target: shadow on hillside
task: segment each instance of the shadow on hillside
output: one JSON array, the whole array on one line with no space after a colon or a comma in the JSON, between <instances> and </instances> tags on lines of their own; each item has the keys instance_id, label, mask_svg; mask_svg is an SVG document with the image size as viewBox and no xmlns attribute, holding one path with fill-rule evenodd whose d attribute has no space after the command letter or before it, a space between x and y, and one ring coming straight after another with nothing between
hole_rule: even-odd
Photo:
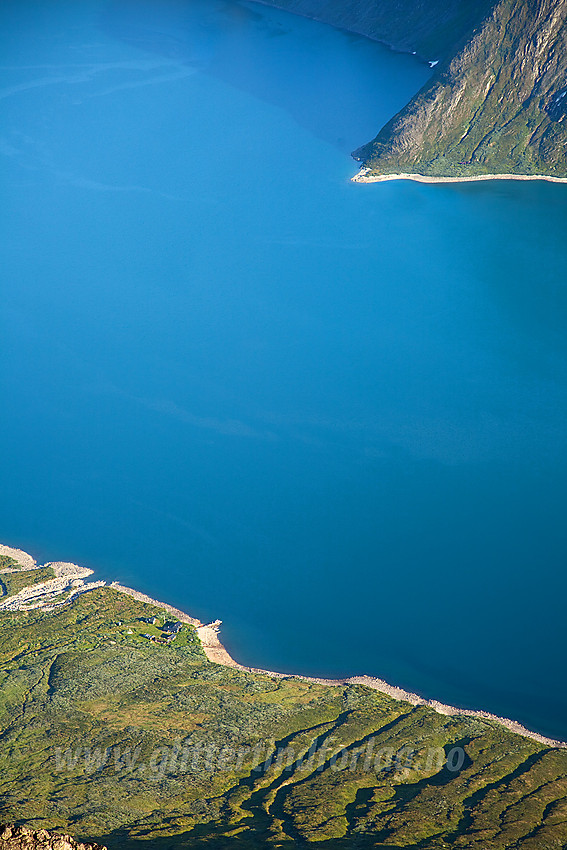
<instances>
[{"instance_id":1,"label":"shadow on hillside","mask_svg":"<svg viewBox=\"0 0 567 850\"><path fill-rule=\"evenodd\" d=\"M400 850L393 845L378 843L375 836L363 835L340 839L331 839L308 843L291 839L280 841L268 841L263 837L246 834L236 837L229 837L223 834L222 827L209 824L200 826L188 832L161 838L144 838L143 833L139 833L137 838L131 839L125 831L117 830L109 834L90 838L112 850L276 850L296 850L303 847L316 847L316 850Z\"/></svg>"}]
</instances>

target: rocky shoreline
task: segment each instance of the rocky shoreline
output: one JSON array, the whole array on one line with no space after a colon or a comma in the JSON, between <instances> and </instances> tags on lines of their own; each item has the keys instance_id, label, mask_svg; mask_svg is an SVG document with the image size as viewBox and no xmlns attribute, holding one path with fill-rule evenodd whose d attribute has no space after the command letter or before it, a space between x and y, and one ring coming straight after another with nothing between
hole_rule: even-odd
<instances>
[{"instance_id":1,"label":"rocky shoreline","mask_svg":"<svg viewBox=\"0 0 567 850\"><path fill-rule=\"evenodd\" d=\"M416 706L421 705L431 708L441 714L449 716L460 715L479 718L496 722L512 732L531 739L552 748L567 748L567 742L550 738L529 730L517 721L495 715L481 710L465 709L445 704L435 700L426 699L414 693L392 685L381 679L364 675L337 679L331 679L292 674L287 674L241 665L232 658L221 642L218 634L221 621L205 626L200 626L197 630L206 654L209 660L249 672L264 674L276 678L295 678L329 686L341 686L351 684L359 684L381 692L397 700L404 701Z\"/></svg>"},{"instance_id":2,"label":"rocky shoreline","mask_svg":"<svg viewBox=\"0 0 567 850\"><path fill-rule=\"evenodd\" d=\"M41 610L47 612L71 602L83 593L105 586L106 582L99 581L84 582L85 578L93 574L92 570L67 562L49 562L41 566L28 553L0 544L0 556L8 557L17 562L21 567L6 567L0 570L0 575L49 568L55 577L25 587L17 593L0 599L0 611L20 611Z\"/></svg>"},{"instance_id":3,"label":"rocky shoreline","mask_svg":"<svg viewBox=\"0 0 567 850\"><path fill-rule=\"evenodd\" d=\"M551 748L567 748L567 742L553 739L532 731L516 721L498 716L481 710L465 709L426 699L414 693L392 685L381 679L364 675L337 679L330 679L283 673L241 665L232 658L220 640L219 633L221 620L206 624L176 608L114 581L108 587L104 581L92 582L86 585L82 580L85 575L91 575L93 571L65 562L49 562L49 566L56 572L56 579L49 582L66 580L75 581L76 588L62 604L69 603L80 593L104 586L165 610L181 621L194 626L207 657L211 662L245 671L282 679L293 678L329 686L340 686L355 684L366 686L398 700L431 708L441 714L449 716L460 715L496 722L510 731ZM0 572L26 571L39 568L34 558L21 550L0 544L0 554L11 558L20 564L20 569L6 568ZM30 610L27 604L30 595L25 595L17 604L6 605L20 597L21 593L0 602L0 610ZM49 603L45 606L37 605L32 606L47 611L53 611L56 606ZM43 585L35 585L28 589L37 591Z\"/></svg>"}]
</instances>

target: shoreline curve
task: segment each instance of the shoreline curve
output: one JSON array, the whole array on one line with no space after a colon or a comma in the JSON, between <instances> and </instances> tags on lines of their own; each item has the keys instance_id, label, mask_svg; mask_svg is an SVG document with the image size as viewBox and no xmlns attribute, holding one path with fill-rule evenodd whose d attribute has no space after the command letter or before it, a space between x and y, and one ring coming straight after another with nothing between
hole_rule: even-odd
<instances>
[{"instance_id":1,"label":"shoreline curve","mask_svg":"<svg viewBox=\"0 0 567 850\"><path fill-rule=\"evenodd\" d=\"M439 177L431 175L424 175L404 172L378 175L371 173L371 169L363 166L357 174L350 178L351 183L366 183L387 182L397 180L406 180L420 183L431 184L467 183L494 180L533 181L543 181L555 183L567 183L567 178L542 175L498 174L491 174L449 177Z\"/></svg>"},{"instance_id":2,"label":"shoreline curve","mask_svg":"<svg viewBox=\"0 0 567 850\"><path fill-rule=\"evenodd\" d=\"M545 736L528 729L519 722L481 710L467 709L449 705L433 699L427 699L397 686L391 685L382 679L365 675L334 679L314 677L298 674L289 674L246 666L239 663L230 655L219 638L219 632L222 621L218 620L205 625L182 610L114 581L109 586L104 582L93 582L81 588L82 592L104 587L126 594L139 601L156 606L177 617L180 621L194 626L196 630L206 656L209 661L247 672L267 675L272 678L283 679L293 678L328 686L339 686L353 684L359 684L378 691L394 699L407 702L415 706L420 705L431 708L441 714L448 716L467 716L498 723L509 731L537 742L551 748L567 748L567 742ZM0 544L0 555L6 555L19 563L22 572L39 567L33 557L19 549ZM52 566L72 574L71 567L78 571L77 575L84 576L93 572L65 562L50 562ZM71 603L78 594L74 594L66 602ZM45 610L50 612L56 609L47 607Z\"/></svg>"}]
</instances>

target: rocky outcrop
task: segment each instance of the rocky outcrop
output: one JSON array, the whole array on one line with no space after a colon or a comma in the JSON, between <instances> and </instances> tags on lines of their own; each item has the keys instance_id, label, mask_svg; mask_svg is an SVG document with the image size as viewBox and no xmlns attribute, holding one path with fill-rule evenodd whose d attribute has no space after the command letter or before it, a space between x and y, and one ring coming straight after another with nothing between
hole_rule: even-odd
<instances>
[{"instance_id":1,"label":"rocky outcrop","mask_svg":"<svg viewBox=\"0 0 567 850\"><path fill-rule=\"evenodd\" d=\"M92 570L78 567L73 571L74 564L46 564L45 567L51 567L56 574L55 578L42 582L24 587L16 594L2 598L0 602L0 611L29 611L37 609L44 611L51 611L60 606L71 602L83 593L102 587L106 584L105 581L84 582L83 577L92 574ZM62 572L57 572L57 567L63 567Z\"/></svg>"},{"instance_id":2,"label":"rocky outcrop","mask_svg":"<svg viewBox=\"0 0 567 850\"><path fill-rule=\"evenodd\" d=\"M24 826L0 825L0 850L107 850L107 848L95 843L86 843L78 842L68 835L52 833L45 830L34 831Z\"/></svg>"},{"instance_id":3,"label":"rocky outcrop","mask_svg":"<svg viewBox=\"0 0 567 850\"><path fill-rule=\"evenodd\" d=\"M443 177L489 174L513 174L567 176L567 0L500 0L453 59L441 66L434 79L396 116L383 128L374 141L355 152L354 156L363 162L368 174L415 173Z\"/></svg>"},{"instance_id":4,"label":"rocky outcrop","mask_svg":"<svg viewBox=\"0 0 567 850\"><path fill-rule=\"evenodd\" d=\"M10 562L10 566L4 569L0 569L0 572L11 572L18 569L31 570L35 569L37 565L35 559L27 553L19 549L8 546L4 544L0 544L0 557Z\"/></svg>"}]
</instances>

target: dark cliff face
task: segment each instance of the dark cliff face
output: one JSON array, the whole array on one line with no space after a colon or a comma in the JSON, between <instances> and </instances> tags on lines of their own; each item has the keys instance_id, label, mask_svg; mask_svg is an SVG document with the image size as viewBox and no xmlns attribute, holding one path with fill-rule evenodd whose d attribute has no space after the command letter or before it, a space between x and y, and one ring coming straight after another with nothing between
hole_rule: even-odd
<instances>
[{"instance_id":1,"label":"dark cliff face","mask_svg":"<svg viewBox=\"0 0 567 850\"><path fill-rule=\"evenodd\" d=\"M487 173L542 174L561 177L567 176L567 0L500 0L456 56L444 65L429 85L386 125L373 142L355 153L375 173L409 172L443 176L473 175Z\"/></svg>"},{"instance_id":2,"label":"dark cliff face","mask_svg":"<svg viewBox=\"0 0 567 850\"><path fill-rule=\"evenodd\" d=\"M260 0L294 13L310 17L388 44L398 50L418 53L422 58L435 61L444 59L453 53L454 49L491 6L491 0L417 0Z\"/></svg>"}]
</instances>

